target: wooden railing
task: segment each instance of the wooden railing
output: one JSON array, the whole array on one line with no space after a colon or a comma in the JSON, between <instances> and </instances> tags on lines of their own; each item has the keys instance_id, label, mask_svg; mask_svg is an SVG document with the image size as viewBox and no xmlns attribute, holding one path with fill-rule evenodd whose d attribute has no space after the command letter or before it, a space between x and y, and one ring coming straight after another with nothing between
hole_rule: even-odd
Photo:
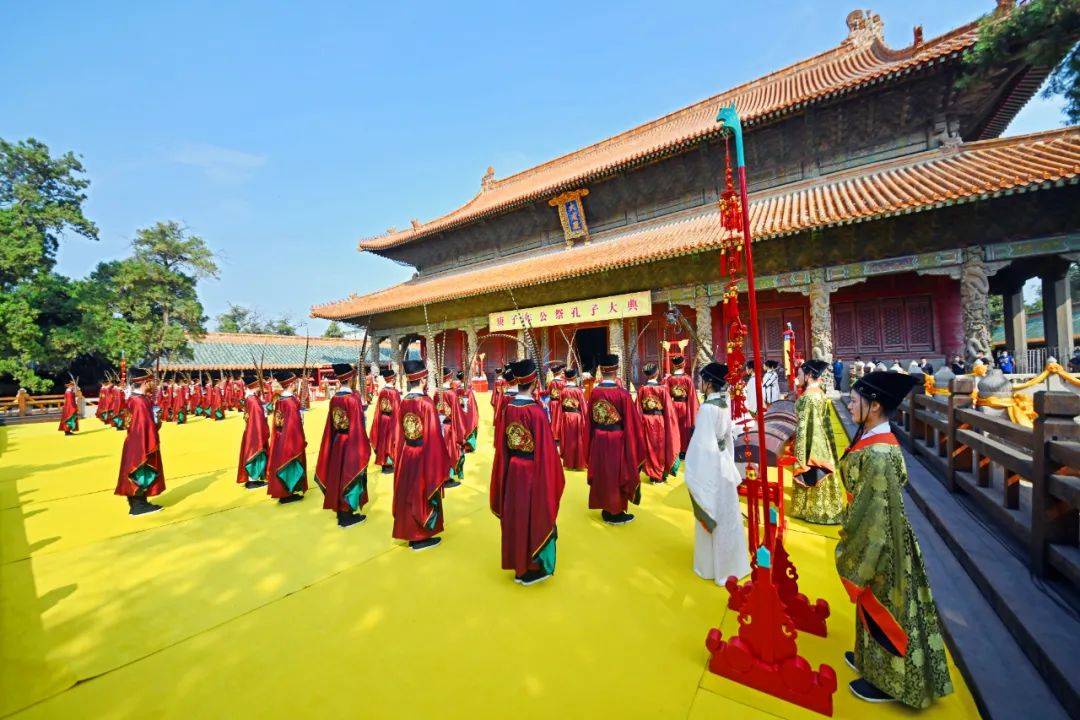
<instances>
[{"instance_id":1,"label":"wooden railing","mask_svg":"<svg viewBox=\"0 0 1080 720\"><path fill-rule=\"evenodd\" d=\"M1038 416L1031 429L973 408L974 379L966 376L951 380L948 394L929 395L919 386L901 406L895 423L897 433L951 491L965 493L998 525L1027 547L1032 571L1043 577L1052 569L1080 588L1080 432L1076 418L1080 413L1080 396L1073 393L1040 391L1034 394L1034 406Z\"/></svg>"},{"instance_id":2,"label":"wooden railing","mask_svg":"<svg viewBox=\"0 0 1080 720\"><path fill-rule=\"evenodd\" d=\"M16 396L0 397L0 417L22 417L47 414L59 413L64 403L64 394L43 395L33 396L21 389Z\"/></svg>"}]
</instances>

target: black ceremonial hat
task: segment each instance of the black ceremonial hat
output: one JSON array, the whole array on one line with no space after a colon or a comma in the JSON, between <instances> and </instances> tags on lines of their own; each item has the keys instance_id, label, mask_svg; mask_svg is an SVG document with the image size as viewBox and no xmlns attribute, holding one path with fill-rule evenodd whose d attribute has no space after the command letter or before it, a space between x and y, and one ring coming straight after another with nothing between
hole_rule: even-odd
<instances>
[{"instance_id":1,"label":"black ceremonial hat","mask_svg":"<svg viewBox=\"0 0 1080 720\"><path fill-rule=\"evenodd\" d=\"M728 366L725 363L711 362L700 370L701 377L706 380L713 383L722 385L727 383Z\"/></svg>"},{"instance_id":2,"label":"black ceremonial hat","mask_svg":"<svg viewBox=\"0 0 1080 720\"><path fill-rule=\"evenodd\" d=\"M887 411L893 410L901 404L908 394L918 382L911 376L906 374L886 371L874 371L858 379L852 387L852 391L856 392L867 400L879 402Z\"/></svg>"}]
</instances>

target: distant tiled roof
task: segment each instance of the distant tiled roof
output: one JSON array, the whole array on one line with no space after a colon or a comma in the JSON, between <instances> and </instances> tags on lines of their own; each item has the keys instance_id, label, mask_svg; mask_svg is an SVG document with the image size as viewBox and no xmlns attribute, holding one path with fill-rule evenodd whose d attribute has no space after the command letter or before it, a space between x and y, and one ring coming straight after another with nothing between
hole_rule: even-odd
<instances>
[{"instance_id":1,"label":"distant tiled roof","mask_svg":"<svg viewBox=\"0 0 1080 720\"><path fill-rule=\"evenodd\" d=\"M1026 337L1029 343L1045 343L1044 319L1041 313L1026 315ZM1073 304L1072 313L1073 335L1074 339L1080 338L1080 304ZM992 332L992 342L996 345L1005 344L1005 331L1003 325L995 325Z\"/></svg>"},{"instance_id":2,"label":"distant tiled roof","mask_svg":"<svg viewBox=\"0 0 1080 720\"><path fill-rule=\"evenodd\" d=\"M359 241L360 250L381 251L505 210L551 196L628 167L651 160L721 132L715 119L720 106L734 103L745 126L798 110L809 104L859 90L960 55L975 43L979 29L974 22L923 43L899 50L892 50L883 43L883 28L879 17L856 11L848 16L849 36L835 48L592 145L503 179L485 176L480 193L462 207L426 223L414 222L411 228Z\"/></svg>"},{"instance_id":3,"label":"distant tiled roof","mask_svg":"<svg viewBox=\"0 0 1080 720\"><path fill-rule=\"evenodd\" d=\"M171 371L184 370L244 370L253 368L253 360L261 360L266 370L299 368L303 366L307 339L303 336L288 336L269 334L229 333L208 333L203 338L191 341L193 359L180 361L162 363L162 369ZM308 352L308 367L318 367L343 362L356 363L363 340L324 338L311 337ZM383 350L383 360L388 360L388 351Z\"/></svg>"},{"instance_id":4,"label":"distant tiled roof","mask_svg":"<svg viewBox=\"0 0 1080 720\"><path fill-rule=\"evenodd\" d=\"M949 149L944 148L828 175L751 195L751 229L755 242L817 228L859 222L1078 181L1080 170L1080 126L1035 134L970 143ZM717 249L723 236L715 205L595 235L592 244L565 250L559 245L526 257L435 277L415 279L365 296L356 296L312 308L312 316L330 319L348 318L542 283Z\"/></svg>"}]
</instances>

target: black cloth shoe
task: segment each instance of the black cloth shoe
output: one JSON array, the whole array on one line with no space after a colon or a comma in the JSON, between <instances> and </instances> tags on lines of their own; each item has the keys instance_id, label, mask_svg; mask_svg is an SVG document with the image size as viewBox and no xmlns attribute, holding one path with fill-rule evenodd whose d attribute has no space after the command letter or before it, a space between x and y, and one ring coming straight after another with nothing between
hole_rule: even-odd
<instances>
[{"instance_id":1,"label":"black cloth shoe","mask_svg":"<svg viewBox=\"0 0 1080 720\"><path fill-rule=\"evenodd\" d=\"M533 570L525 573L521 578L521 584L527 586L536 584L550 578L551 575L540 570Z\"/></svg>"},{"instance_id":2,"label":"black cloth shoe","mask_svg":"<svg viewBox=\"0 0 1080 720\"><path fill-rule=\"evenodd\" d=\"M365 515L346 512L337 512L337 525L342 528L347 528L362 522L367 519Z\"/></svg>"},{"instance_id":3,"label":"black cloth shoe","mask_svg":"<svg viewBox=\"0 0 1080 720\"><path fill-rule=\"evenodd\" d=\"M410 549L417 552L432 548L439 544L441 542L441 538L437 537L433 537L417 541L410 541L409 544Z\"/></svg>"},{"instance_id":4,"label":"black cloth shoe","mask_svg":"<svg viewBox=\"0 0 1080 720\"><path fill-rule=\"evenodd\" d=\"M462 482L452 479L443 484L445 488L455 488L460 486Z\"/></svg>"},{"instance_id":5,"label":"black cloth shoe","mask_svg":"<svg viewBox=\"0 0 1080 720\"><path fill-rule=\"evenodd\" d=\"M245 482L244 487L247 489L256 489L264 487L267 483L264 481L260 481L250 480Z\"/></svg>"},{"instance_id":6,"label":"black cloth shoe","mask_svg":"<svg viewBox=\"0 0 1080 720\"><path fill-rule=\"evenodd\" d=\"M129 515L136 516L150 514L162 510L161 506L154 504L148 502L145 497L139 496L129 497Z\"/></svg>"},{"instance_id":7,"label":"black cloth shoe","mask_svg":"<svg viewBox=\"0 0 1080 720\"><path fill-rule=\"evenodd\" d=\"M602 518L605 523L616 525L621 525L631 522L635 516L631 514L624 512L613 514L606 511L602 511Z\"/></svg>"},{"instance_id":8,"label":"black cloth shoe","mask_svg":"<svg viewBox=\"0 0 1080 720\"><path fill-rule=\"evenodd\" d=\"M855 653L852 651L846 651L844 654L844 659L846 663L853 671L858 672L855 662Z\"/></svg>"},{"instance_id":9,"label":"black cloth shoe","mask_svg":"<svg viewBox=\"0 0 1080 720\"><path fill-rule=\"evenodd\" d=\"M881 703L894 702L895 698L882 691L864 679L860 678L849 683L849 689L856 697L867 702L876 703Z\"/></svg>"},{"instance_id":10,"label":"black cloth shoe","mask_svg":"<svg viewBox=\"0 0 1080 720\"><path fill-rule=\"evenodd\" d=\"M305 495L299 494L294 494L278 499L278 503L283 505L299 501L303 499Z\"/></svg>"},{"instance_id":11,"label":"black cloth shoe","mask_svg":"<svg viewBox=\"0 0 1080 720\"><path fill-rule=\"evenodd\" d=\"M685 460L685 452L680 452L679 455L680 460Z\"/></svg>"}]
</instances>

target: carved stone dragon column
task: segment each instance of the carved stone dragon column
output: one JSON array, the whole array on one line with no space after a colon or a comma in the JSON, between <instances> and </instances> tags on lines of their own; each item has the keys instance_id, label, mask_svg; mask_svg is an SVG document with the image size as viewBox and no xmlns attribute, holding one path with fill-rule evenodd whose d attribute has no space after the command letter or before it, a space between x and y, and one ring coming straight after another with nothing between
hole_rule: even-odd
<instances>
[{"instance_id":1,"label":"carved stone dragon column","mask_svg":"<svg viewBox=\"0 0 1080 720\"><path fill-rule=\"evenodd\" d=\"M829 366L823 375L825 389L828 390L835 386L836 382L832 375L833 343L830 299L832 288L826 280L824 269L818 269L813 272L808 290L810 309L810 342L812 358L825 361Z\"/></svg>"},{"instance_id":2,"label":"carved stone dragon column","mask_svg":"<svg viewBox=\"0 0 1080 720\"><path fill-rule=\"evenodd\" d=\"M989 314L988 310L989 276L982 247L977 245L964 248L961 272L961 297L965 359L970 364L981 355L986 358L990 358L991 339Z\"/></svg>"}]
</instances>

